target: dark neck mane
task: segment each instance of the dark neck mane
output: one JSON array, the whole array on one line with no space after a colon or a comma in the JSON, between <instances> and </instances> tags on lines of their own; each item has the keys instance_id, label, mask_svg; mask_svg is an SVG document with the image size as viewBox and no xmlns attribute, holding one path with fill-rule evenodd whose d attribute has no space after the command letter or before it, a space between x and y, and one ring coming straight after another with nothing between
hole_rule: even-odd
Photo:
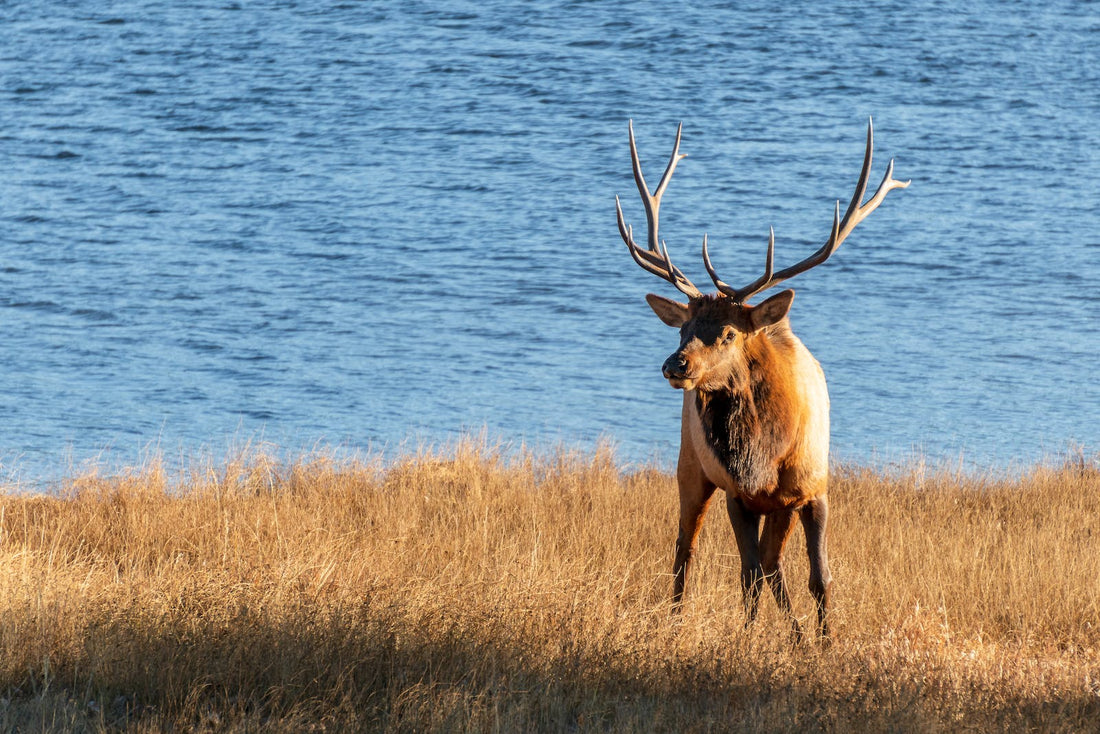
<instances>
[{"instance_id":1,"label":"dark neck mane","mask_svg":"<svg viewBox=\"0 0 1100 734\"><path fill-rule=\"evenodd\" d=\"M773 394L771 370L763 363L770 355L772 344L759 344L764 348L749 353L742 368L734 371L724 387L716 390L695 392L695 405L709 447L743 492L752 494L769 491L776 486L778 462L786 444L779 396ZM768 334L758 334L756 338L768 340Z\"/></svg>"}]
</instances>

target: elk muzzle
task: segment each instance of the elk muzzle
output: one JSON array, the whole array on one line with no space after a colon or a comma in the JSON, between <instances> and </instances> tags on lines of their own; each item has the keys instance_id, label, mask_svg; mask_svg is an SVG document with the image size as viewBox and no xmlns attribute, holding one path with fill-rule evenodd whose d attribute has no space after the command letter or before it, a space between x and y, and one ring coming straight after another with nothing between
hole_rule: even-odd
<instances>
[{"instance_id":1,"label":"elk muzzle","mask_svg":"<svg viewBox=\"0 0 1100 734\"><path fill-rule=\"evenodd\" d=\"M672 387L679 389L690 389L694 382L692 377L689 363L682 351L677 351L667 358L662 367L662 374L670 383Z\"/></svg>"}]
</instances>

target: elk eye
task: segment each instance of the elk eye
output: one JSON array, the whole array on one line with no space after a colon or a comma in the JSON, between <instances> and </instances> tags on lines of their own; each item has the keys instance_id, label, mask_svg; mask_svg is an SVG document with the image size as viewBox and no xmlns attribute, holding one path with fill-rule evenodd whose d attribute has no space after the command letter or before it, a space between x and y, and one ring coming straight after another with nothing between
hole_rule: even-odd
<instances>
[{"instance_id":1,"label":"elk eye","mask_svg":"<svg viewBox=\"0 0 1100 734\"><path fill-rule=\"evenodd\" d=\"M733 341L737 332L732 327L727 327L723 332L722 339L722 343L729 343Z\"/></svg>"}]
</instances>

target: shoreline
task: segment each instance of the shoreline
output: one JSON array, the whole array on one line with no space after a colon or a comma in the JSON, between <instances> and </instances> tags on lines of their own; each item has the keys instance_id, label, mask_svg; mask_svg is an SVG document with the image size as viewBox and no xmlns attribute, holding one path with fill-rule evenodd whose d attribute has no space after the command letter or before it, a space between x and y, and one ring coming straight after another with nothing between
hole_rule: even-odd
<instances>
[{"instance_id":1,"label":"shoreline","mask_svg":"<svg viewBox=\"0 0 1100 734\"><path fill-rule=\"evenodd\" d=\"M440 442L411 438L392 444L359 446L318 442L308 448L294 449L260 439L230 440L220 452L208 447L170 452L153 443L132 454L131 461L122 457L122 453L106 449L80 462L68 457L56 471L31 473L17 458L0 462L0 494L58 496L76 484L91 480L131 477L151 471L167 475L176 486L182 487L198 472L222 471L229 467L256 460L281 466L321 461L349 467L360 465L384 468L429 456L437 459L473 450L505 462L550 461L559 456L592 457L608 453L623 473L654 471L675 475L676 451L654 451L648 459L621 459L619 442L607 436L590 441L564 440L530 442L492 437L485 430ZM951 457L926 457L917 449L889 453L870 450L868 459L854 459L834 454L830 458L830 474L869 472L888 478L899 478L909 475L945 475L982 481L1003 481L1023 478L1037 471L1051 471L1067 465L1100 469L1100 448L1093 448L1068 440L1060 450L1047 451L1034 460L1016 459L998 463L977 463L961 451Z\"/></svg>"}]
</instances>

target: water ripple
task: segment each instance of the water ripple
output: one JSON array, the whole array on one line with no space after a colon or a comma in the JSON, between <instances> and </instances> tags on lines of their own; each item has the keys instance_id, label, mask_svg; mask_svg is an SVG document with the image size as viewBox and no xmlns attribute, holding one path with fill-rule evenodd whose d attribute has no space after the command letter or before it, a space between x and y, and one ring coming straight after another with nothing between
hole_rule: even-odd
<instances>
[{"instance_id":1,"label":"water ripple","mask_svg":"<svg viewBox=\"0 0 1100 734\"><path fill-rule=\"evenodd\" d=\"M826 368L833 397L834 449L841 458L864 460L921 447L934 458L968 454L979 464L1036 458L1071 441L1096 447L1100 386L1092 375L1100 353L1100 213L1088 183L1100 179L1099 20L1078 7L890 3L869 14L857 3L734 6L564 2L403 4L199 3L179 7L136 0L104 12L82 13L51 4L0 5L0 131L4 337L11 351L2 380L5 422L0 465L13 455L31 478L112 449L125 463L154 443L188 452L242 433L304 447L323 441L361 446L418 438L442 440L481 426L510 440L589 440L610 433L628 460L674 457L680 398L660 378L659 366L676 341L641 300L646 292L674 293L632 265L614 227L614 194L638 221L624 127L633 117L646 172L655 178L683 119L685 158L662 208L662 231L676 260L699 283L708 282L697 256L703 231L713 235L715 259L731 279L757 273L768 226L777 227L777 258L785 263L815 249L826 234L833 200L851 195L867 115L876 122L876 175L891 157L912 188L892 194L828 265L798 280L792 323Z\"/></svg>"}]
</instances>

